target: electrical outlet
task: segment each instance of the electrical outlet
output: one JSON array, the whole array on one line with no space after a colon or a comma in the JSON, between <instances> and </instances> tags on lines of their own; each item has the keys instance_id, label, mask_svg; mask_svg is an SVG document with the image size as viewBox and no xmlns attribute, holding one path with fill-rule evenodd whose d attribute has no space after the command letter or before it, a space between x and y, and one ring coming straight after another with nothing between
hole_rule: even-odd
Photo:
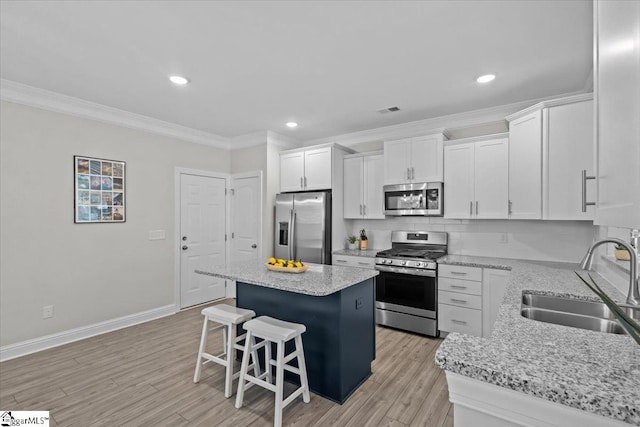
<instances>
[{"instance_id":1,"label":"electrical outlet","mask_svg":"<svg viewBox=\"0 0 640 427\"><path fill-rule=\"evenodd\" d=\"M49 305L47 306L43 306L43 319L50 318L52 318L54 315L54 307L53 305Z\"/></svg>"},{"instance_id":2,"label":"electrical outlet","mask_svg":"<svg viewBox=\"0 0 640 427\"><path fill-rule=\"evenodd\" d=\"M362 298L358 298L357 300L356 298L356 309L360 309L362 307L363 303L363 302Z\"/></svg>"},{"instance_id":3,"label":"electrical outlet","mask_svg":"<svg viewBox=\"0 0 640 427\"><path fill-rule=\"evenodd\" d=\"M499 243L506 244L504 243L508 243L508 233L501 233L499 239Z\"/></svg>"}]
</instances>

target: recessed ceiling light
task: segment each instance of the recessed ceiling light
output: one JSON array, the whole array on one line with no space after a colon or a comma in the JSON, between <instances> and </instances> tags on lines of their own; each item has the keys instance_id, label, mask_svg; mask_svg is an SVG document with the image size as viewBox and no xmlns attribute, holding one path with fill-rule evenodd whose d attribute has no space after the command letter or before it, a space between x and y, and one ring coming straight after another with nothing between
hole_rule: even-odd
<instances>
[{"instance_id":1,"label":"recessed ceiling light","mask_svg":"<svg viewBox=\"0 0 640 427\"><path fill-rule=\"evenodd\" d=\"M299 125L295 122L287 122L286 125L287 127L292 128L292 129L297 127Z\"/></svg>"},{"instance_id":2,"label":"recessed ceiling light","mask_svg":"<svg viewBox=\"0 0 640 427\"><path fill-rule=\"evenodd\" d=\"M495 74L487 74L479 77L475 80L479 83L487 83L492 81L496 78Z\"/></svg>"},{"instance_id":3,"label":"recessed ceiling light","mask_svg":"<svg viewBox=\"0 0 640 427\"><path fill-rule=\"evenodd\" d=\"M182 76L176 75L171 75L170 77L169 75L169 80L175 84L180 85L185 85L191 81L187 78Z\"/></svg>"}]
</instances>

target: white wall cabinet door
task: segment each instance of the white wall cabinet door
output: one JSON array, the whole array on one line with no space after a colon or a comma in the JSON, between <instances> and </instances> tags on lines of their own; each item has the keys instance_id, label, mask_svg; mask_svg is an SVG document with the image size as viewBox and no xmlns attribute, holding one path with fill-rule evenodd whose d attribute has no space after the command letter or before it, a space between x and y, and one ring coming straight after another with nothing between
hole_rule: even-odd
<instances>
[{"instance_id":1,"label":"white wall cabinet door","mask_svg":"<svg viewBox=\"0 0 640 427\"><path fill-rule=\"evenodd\" d=\"M504 139L488 140L475 143L475 160L474 164L475 180L475 203L473 209L474 217L480 219L508 219L508 185L509 181L508 170L509 153L508 139Z\"/></svg>"},{"instance_id":2,"label":"white wall cabinet door","mask_svg":"<svg viewBox=\"0 0 640 427\"><path fill-rule=\"evenodd\" d=\"M345 219L358 219L362 217L363 213L364 195L363 190L364 162L363 157L358 157L354 158L344 158L344 201L343 210Z\"/></svg>"},{"instance_id":3,"label":"white wall cabinet door","mask_svg":"<svg viewBox=\"0 0 640 427\"><path fill-rule=\"evenodd\" d=\"M409 166L411 169L411 182L439 182L443 181L443 139L441 135L430 135L412 139Z\"/></svg>"},{"instance_id":4,"label":"white wall cabinet door","mask_svg":"<svg viewBox=\"0 0 640 427\"><path fill-rule=\"evenodd\" d=\"M597 204L595 224L631 228L640 228L640 159L640 33L640 1L595 1L596 59L594 73L594 89L596 100L596 114Z\"/></svg>"},{"instance_id":5,"label":"white wall cabinet door","mask_svg":"<svg viewBox=\"0 0 640 427\"><path fill-rule=\"evenodd\" d=\"M384 184L401 184L409 182L410 178L409 171L408 159L410 155L411 143L411 139L402 139L404 140L388 141L384 141Z\"/></svg>"},{"instance_id":6,"label":"white wall cabinet door","mask_svg":"<svg viewBox=\"0 0 640 427\"><path fill-rule=\"evenodd\" d=\"M364 156L363 187L363 192L364 218L371 219L384 219L384 201L383 186L384 184L383 175L380 173L383 167L384 159L383 155Z\"/></svg>"},{"instance_id":7,"label":"white wall cabinet door","mask_svg":"<svg viewBox=\"0 0 640 427\"><path fill-rule=\"evenodd\" d=\"M510 219L542 219L542 116L541 111L537 110L511 122L509 126L509 200L511 204Z\"/></svg>"},{"instance_id":8,"label":"white wall cabinet door","mask_svg":"<svg viewBox=\"0 0 640 427\"><path fill-rule=\"evenodd\" d=\"M284 192L297 191L302 191L304 188L303 178L304 180L304 167L305 161L304 156L305 152L295 152L281 155L280 160L281 186L280 191Z\"/></svg>"},{"instance_id":9,"label":"white wall cabinet door","mask_svg":"<svg viewBox=\"0 0 640 427\"><path fill-rule=\"evenodd\" d=\"M588 206L586 212L582 212L582 171L586 170L588 176L594 176L594 143L593 122L594 110L593 101L586 101L550 107L543 110L543 147L546 154L546 169L543 178L543 193L546 197L543 204L543 218L553 220L593 220L595 210L594 206ZM587 185L586 201L595 202L595 182L588 180Z\"/></svg>"},{"instance_id":10,"label":"white wall cabinet door","mask_svg":"<svg viewBox=\"0 0 640 427\"><path fill-rule=\"evenodd\" d=\"M304 190L320 190L331 189L332 185L332 151L331 147L326 147L322 148L310 150L304 152Z\"/></svg>"},{"instance_id":11,"label":"white wall cabinet door","mask_svg":"<svg viewBox=\"0 0 640 427\"><path fill-rule=\"evenodd\" d=\"M444 217L449 218L464 219L471 218L473 212L474 190L474 143L454 145L444 147L444 191L445 195L444 200Z\"/></svg>"}]
</instances>

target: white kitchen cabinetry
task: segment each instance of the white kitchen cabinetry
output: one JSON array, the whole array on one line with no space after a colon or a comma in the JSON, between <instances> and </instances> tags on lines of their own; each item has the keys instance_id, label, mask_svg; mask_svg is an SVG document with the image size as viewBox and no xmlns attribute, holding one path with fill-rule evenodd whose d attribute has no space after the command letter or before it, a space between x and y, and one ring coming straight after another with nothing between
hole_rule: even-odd
<instances>
[{"instance_id":1,"label":"white kitchen cabinetry","mask_svg":"<svg viewBox=\"0 0 640 427\"><path fill-rule=\"evenodd\" d=\"M465 218L491 219L508 218L508 157L509 147L506 135L496 135L491 137L471 138L457 141L453 143L449 141L444 149L445 181L445 205L444 214L446 218L467 219Z\"/></svg>"},{"instance_id":2,"label":"white kitchen cabinetry","mask_svg":"<svg viewBox=\"0 0 640 427\"><path fill-rule=\"evenodd\" d=\"M506 288L510 272L505 270L451 265L438 265L438 329L443 332L456 332L485 337L489 337L493 328Z\"/></svg>"},{"instance_id":3,"label":"white kitchen cabinetry","mask_svg":"<svg viewBox=\"0 0 640 427\"><path fill-rule=\"evenodd\" d=\"M283 153L280 157L281 187L281 192L320 190L332 189L332 152L333 148L329 146L304 151L288 152Z\"/></svg>"},{"instance_id":4,"label":"white kitchen cabinetry","mask_svg":"<svg viewBox=\"0 0 640 427\"><path fill-rule=\"evenodd\" d=\"M593 220L593 208L589 207L583 212L583 176L593 176L593 119L591 93L545 101L507 117L509 125L509 210L511 219L589 220ZM584 181L586 191L584 202L594 201L593 182Z\"/></svg>"},{"instance_id":5,"label":"white kitchen cabinetry","mask_svg":"<svg viewBox=\"0 0 640 427\"><path fill-rule=\"evenodd\" d=\"M383 178L380 172L383 165L383 156L380 152L374 155L356 155L346 156L344 160L344 219L384 219L383 208Z\"/></svg>"},{"instance_id":6,"label":"white kitchen cabinetry","mask_svg":"<svg viewBox=\"0 0 640 427\"><path fill-rule=\"evenodd\" d=\"M537 110L509 122L509 191L510 219L542 219L542 112Z\"/></svg>"},{"instance_id":7,"label":"white kitchen cabinetry","mask_svg":"<svg viewBox=\"0 0 640 427\"><path fill-rule=\"evenodd\" d=\"M596 1L594 13L595 30L594 34L596 51L594 73L594 89L596 102L596 154L597 200L595 224L600 225L640 229L640 48L640 1Z\"/></svg>"},{"instance_id":8,"label":"white kitchen cabinetry","mask_svg":"<svg viewBox=\"0 0 640 427\"><path fill-rule=\"evenodd\" d=\"M443 147L444 137L442 133L425 136L384 142L384 184L396 184L434 182L440 182L444 180L443 169Z\"/></svg>"},{"instance_id":9,"label":"white kitchen cabinetry","mask_svg":"<svg viewBox=\"0 0 640 427\"><path fill-rule=\"evenodd\" d=\"M506 290L510 273L509 271L503 270L485 268L483 271L483 301L482 305L483 325L483 332L482 336L486 338L490 337L501 304Z\"/></svg>"},{"instance_id":10,"label":"white kitchen cabinetry","mask_svg":"<svg viewBox=\"0 0 640 427\"><path fill-rule=\"evenodd\" d=\"M346 255L338 255L334 254L332 257L332 265L360 268L370 269L375 270L375 259L371 257L352 256Z\"/></svg>"}]
</instances>

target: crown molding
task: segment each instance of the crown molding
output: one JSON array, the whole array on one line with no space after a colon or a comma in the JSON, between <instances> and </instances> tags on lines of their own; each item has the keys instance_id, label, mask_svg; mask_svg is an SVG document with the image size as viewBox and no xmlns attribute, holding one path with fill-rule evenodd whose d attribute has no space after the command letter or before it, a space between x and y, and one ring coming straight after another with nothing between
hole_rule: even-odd
<instances>
[{"instance_id":1,"label":"crown molding","mask_svg":"<svg viewBox=\"0 0 640 427\"><path fill-rule=\"evenodd\" d=\"M253 147L265 144L267 144L268 138L268 131L259 131L253 133L242 135L236 137L230 138L229 145L229 149L233 151L234 150Z\"/></svg>"},{"instance_id":2,"label":"crown molding","mask_svg":"<svg viewBox=\"0 0 640 427\"><path fill-rule=\"evenodd\" d=\"M335 142L347 147L362 143L398 139L417 136L432 133L442 132L447 136L449 130L467 128L482 124L504 120L509 115L551 98L545 97L515 103L447 115L400 124L366 130L307 141L302 145L307 146ZM580 92L560 95L564 98L572 96L591 95Z\"/></svg>"},{"instance_id":3,"label":"crown molding","mask_svg":"<svg viewBox=\"0 0 640 427\"><path fill-rule=\"evenodd\" d=\"M228 138L134 113L46 90L4 79L0 79L0 99L50 111L98 121L128 128L157 134L174 138L193 143L224 149L230 149L230 142Z\"/></svg>"},{"instance_id":4,"label":"crown molding","mask_svg":"<svg viewBox=\"0 0 640 427\"><path fill-rule=\"evenodd\" d=\"M505 117L508 122L510 122L526 115L532 112L546 108L591 100L593 99L593 93L580 93L580 94L550 99L539 102L527 108Z\"/></svg>"},{"instance_id":5,"label":"crown molding","mask_svg":"<svg viewBox=\"0 0 640 427\"><path fill-rule=\"evenodd\" d=\"M273 131L267 131L268 137L268 142L274 146L283 150L293 149L296 148L301 147L301 143L297 139L277 133Z\"/></svg>"}]
</instances>

